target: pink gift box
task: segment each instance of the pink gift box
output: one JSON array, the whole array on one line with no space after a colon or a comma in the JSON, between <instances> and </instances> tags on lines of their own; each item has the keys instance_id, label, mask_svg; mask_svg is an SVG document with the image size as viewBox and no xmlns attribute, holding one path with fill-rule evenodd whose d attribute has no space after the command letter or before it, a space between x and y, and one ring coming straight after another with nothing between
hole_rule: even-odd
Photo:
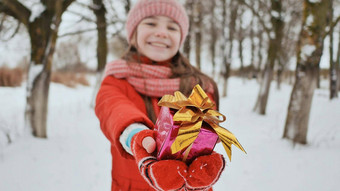
<instances>
[{"instance_id":1,"label":"pink gift box","mask_svg":"<svg viewBox=\"0 0 340 191\"><path fill-rule=\"evenodd\" d=\"M174 159L182 160L185 158L184 153L186 149L184 149L178 153L172 154L171 149L172 144L175 140L179 130L180 126L174 123L173 116L176 111L167 107L162 107L159 115L156 122L155 129L157 132L156 140L157 150L157 160ZM193 143L189 153L185 161L189 165L193 160L199 156L211 154L216 144L218 139L218 135L214 131L208 124L204 123L203 124L199 133L198 136Z\"/></svg>"}]
</instances>

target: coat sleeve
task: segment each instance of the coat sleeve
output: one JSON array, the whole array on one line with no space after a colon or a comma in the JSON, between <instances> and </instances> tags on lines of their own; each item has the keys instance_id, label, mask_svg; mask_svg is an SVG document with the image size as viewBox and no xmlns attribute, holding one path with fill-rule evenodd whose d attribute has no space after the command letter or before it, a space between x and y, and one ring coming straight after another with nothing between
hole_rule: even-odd
<instances>
[{"instance_id":1,"label":"coat sleeve","mask_svg":"<svg viewBox=\"0 0 340 191\"><path fill-rule=\"evenodd\" d=\"M95 112L100 122L100 126L102 131L109 141L111 142L112 146L118 147L118 149L123 157L128 157L129 155L123 148L119 141L120 136L127 126L133 123L142 123L151 129L153 129L153 124L151 120L147 117L145 109L145 105L141 97L136 93L134 89L126 80L122 79L117 79L112 76L107 76L103 81L97 95L96 100Z\"/></svg>"}]
</instances>

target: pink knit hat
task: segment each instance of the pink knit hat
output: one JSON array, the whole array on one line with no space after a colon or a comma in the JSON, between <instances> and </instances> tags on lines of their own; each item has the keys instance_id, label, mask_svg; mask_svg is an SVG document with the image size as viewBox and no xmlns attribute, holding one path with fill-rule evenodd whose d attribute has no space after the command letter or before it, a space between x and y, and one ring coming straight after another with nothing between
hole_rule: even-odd
<instances>
[{"instance_id":1,"label":"pink knit hat","mask_svg":"<svg viewBox=\"0 0 340 191\"><path fill-rule=\"evenodd\" d=\"M181 31L181 40L180 44L184 44L183 43L188 33L189 26L189 22L187 14L183 6L176 0L138 0L138 1L129 12L126 23L127 39L130 44L133 33L137 26L143 19L147 17L160 15L161 16L166 16L172 19L180 25Z\"/></svg>"}]
</instances>

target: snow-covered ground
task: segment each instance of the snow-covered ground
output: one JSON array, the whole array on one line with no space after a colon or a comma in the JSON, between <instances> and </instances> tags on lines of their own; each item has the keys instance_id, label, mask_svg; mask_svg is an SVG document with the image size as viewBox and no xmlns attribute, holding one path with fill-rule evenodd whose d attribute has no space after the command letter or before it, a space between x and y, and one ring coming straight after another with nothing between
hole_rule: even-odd
<instances>
[{"instance_id":1,"label":"snow-covered ground","mask_svg":"<svg viewBox=\"0 0 340 191\"><path fill-rule=\"evenodd\" d=\"M266 116L260 116L252 111L258 91L258 85L255 80L245 82L237 78L231 78L229 82L228 97L221 100L221 112L227 116L227 121L221 125L234 133L247 152L246 155L237 148L233 147L232 161L228 163L226 169L218 183L214 187L216 191L230 190L235 191L306 191L334 191L339 189L340 185L340 99L330 101L327 89L316 90L312 107L308 136L309 145L294 145L289 141L281 139L291 90L290 86L283 84L280 91L275 88L276 84L272 84ZM25 133L14 133L24 131L23 115L25 104L25 85L18 88L8 88L0 87L0 128L9 131L14 142L8 145L6 136L0 134L0 191L99 191L110 190L111 178L110 180L111 162L110 147L109 143L100 131L99 123L90 104L93 88L80 86L74 89L68 88L62 85L52 83L50 89L48 123L48 139L41 139L35 138ZM226 155L221 144L215 146L218 152Z\"/></svg>"}]
</instances>

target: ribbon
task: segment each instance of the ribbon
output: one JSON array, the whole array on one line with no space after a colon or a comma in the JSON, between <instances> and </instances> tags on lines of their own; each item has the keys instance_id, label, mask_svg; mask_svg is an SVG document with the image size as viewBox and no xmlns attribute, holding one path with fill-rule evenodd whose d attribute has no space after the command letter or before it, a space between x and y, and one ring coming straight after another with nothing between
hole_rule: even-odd
<instances>
[{"instance_id":1,"label":"ribbon","mask_svg":"<svg viewBox=\"0 0 340 191\"><path fill-rule=\"evenodd\" d=\"M221 141L230 161L231 161L231 145L233 144L241 150L246 153L246 152L236 138L231 132L224 128L218 125L219 123L225 121L226 117L222 114L217 111L212 109L215 105L209 98L202 88L197 84L193 89L191 94L188 98L178 91L175 92L174 95L164 95L157 105L163 106L178 110L173 117L173 121L180 123L180 127L176 138L171 147L172 154L176 153L190 146L194 142L198 135L202 126L203 122L208 123L213 129L218 136Z\"/></svg>"}]
</instances>

